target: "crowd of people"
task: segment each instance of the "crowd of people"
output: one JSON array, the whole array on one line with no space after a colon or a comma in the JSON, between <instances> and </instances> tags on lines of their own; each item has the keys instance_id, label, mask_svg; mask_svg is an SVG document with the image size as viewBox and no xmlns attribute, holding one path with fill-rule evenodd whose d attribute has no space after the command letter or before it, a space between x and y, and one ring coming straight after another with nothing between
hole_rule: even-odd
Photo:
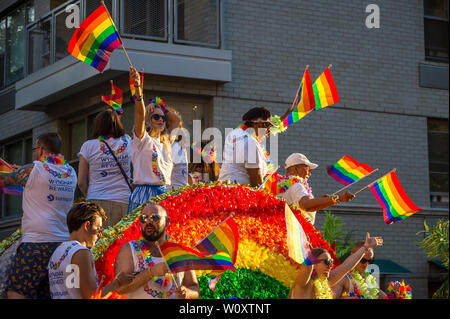
<instances>
[{"instance_id":1,"label":"crowd of people","mask_svg":"<svg viewBox=\"0 0 450 319\"><path fill-rule=\"evenodd\" d=\"M170 221L164 206L150 204L144 207L140 217L142 238L123 245L115 260L115 280L101 288L90 249L101 236L104 227L113 226L127 214L156 196L186 185L214 181L229 181L259 188L265 176L275 171L269 155L261 143L269 136L271 127L276 126L267 107L257 106L247 111L242 118L243 123L226 136L222 165L217 164L213 149L206 152L207 144L195 145L192 152L202 155L199 164L188 158L189 151L172 132L183 125L181 115L157 97L145 106L141 79L136 69L132 68L129 73L137 92L133 97L135 105L135 117L132 138L125 133L119 113L112 109L103 110L95 118L92 138L83 143L79 153L78 175L61 154L61 140L56 133L47 133L37 137L33 151L35 162L17 168L13 173L0 173L0 186L23 186L22 239L10 266L7 278L7 298L91 298L94 294L104 298L115 292L131 298L199 298L199 285L194 271L187 271L174 275L170 273L158 247L167 240L166 228ZM382 245L382 238L367 235L366 239L355 246L350 256L338 267L332 268L333 260L326 249L314 248L311 253L318 262L311 266L299 266L299 275L289 294L290 298L362 298L359 276L364 273L368 264L373 258L373 248ZM286 175L278 177L278 196L292 208L300 210L305 218L314 224L316 212L339 203L352 201L354 194L344 191L338 195L323 194L315 197L306 181L317 166L301 153L293 153L285 161ZM85 201L74 204L74 195L77 185L86 197ZM65 271L67 267L76 267L80 278L70 285L74 273ZM281 120L289 114L289 108ZM383 298L381 290L378 297Z\"/></svg>"}]
</instances>

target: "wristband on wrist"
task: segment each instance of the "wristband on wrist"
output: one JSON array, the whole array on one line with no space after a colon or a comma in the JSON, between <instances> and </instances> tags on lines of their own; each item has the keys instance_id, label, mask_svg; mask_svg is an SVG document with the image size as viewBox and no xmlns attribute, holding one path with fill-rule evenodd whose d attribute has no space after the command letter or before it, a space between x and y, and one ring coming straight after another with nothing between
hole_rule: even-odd
<instances>
[{"instance_id":1,"label":"wristband on wrist","mask_svg":"<svg viewBox=\"0 0 450 319\"><path fill-rule=\"evenodd\" d=\"M143 100L143 95L139 96L139 97L135 95L133 95L132 98L134 102L139 102Z\"/></svg>"},{"instance_id":2,"label":"wristband on wrist","mask_svg":"<svg viewBox=\"0 0 450 319\"><path fill-rule=\"evenodd\" d=\"M331 196L333 204L333 205L341 203L340 202L340 200L338 195L333 195Z\"/></svg>"}]
</instances>

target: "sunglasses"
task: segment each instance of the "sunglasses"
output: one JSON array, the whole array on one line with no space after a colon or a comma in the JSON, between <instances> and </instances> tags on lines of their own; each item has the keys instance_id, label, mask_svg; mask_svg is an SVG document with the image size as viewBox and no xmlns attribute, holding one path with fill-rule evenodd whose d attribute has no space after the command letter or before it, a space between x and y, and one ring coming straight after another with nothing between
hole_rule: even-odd
<instances>
[{"instance_id":1,"label":"sunglasses","mask_svg":"<svg viewBox=\"0 0 450 319\"><path fill-rule=\"evenodd\" d=\"M360 262L360 263L365 264L367 263L372 264L374 260L375 259L370 259L362 258Z\"/></svg>"},{"instance_id":2,"label":"sunglasses","mask_svg":"<svg viewBox=\"0 0 450 319\"><path fill-rule=\"evenodd\" d=\"M147 223L150 219L153 222L158 223L161 218L161 216L157 213L156 213L149 216L143 215L140 216L140 219L141 223Z\"/></svg>"},{"instance_id":3,"label":"sunglasses","mask_svg":"<svg viewBox=\"0 0 450 319\"><path fill-rule=\"evenodd\" d=\"M161 119L165 122L167 122L168 119L167 118L165 115L153 114L152 113L151 118L155 120L155 121L159 121L157 120Z\"/></svg>"},{"instance_id":4,"label":"sunglasses","mask_svg":"<svg viewBox=\"0 0 450 319\"><path fill-rule=\"evenodd\" d=\"M330 259L320 259L318 260L322 262L328 267L329 267L333 266L334 262L332 258L328 258Z\"/></svg>"}]
</instances>

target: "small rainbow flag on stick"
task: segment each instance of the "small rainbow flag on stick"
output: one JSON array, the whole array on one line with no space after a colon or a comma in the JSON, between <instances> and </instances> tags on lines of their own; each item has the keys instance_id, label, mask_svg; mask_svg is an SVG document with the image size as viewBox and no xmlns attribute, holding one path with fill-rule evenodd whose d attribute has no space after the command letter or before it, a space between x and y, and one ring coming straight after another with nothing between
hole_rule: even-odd
<instances>
[{"instance_id":1,"label":"small rainbow flag on stick","mask_svg":"<svg viewBox=\"0 0 450 319\"><path fill-rule=\"evenodd\" d=\"M421 210L411 200L406 193L401 185L395 172L395 169L381 178L369 185L370 188L377 201L383 209L384 220L386 224L391 224L397 221L403 220Z\"/></svg>"},{"instance_id":2,"label":"small rainbow flag on stick","mask_svg":"<svg viewBox=\"0 0 450 319\"><path fill-rule=\"evenodd\" d=\"M129 78L130 92L132 97L136 95L136 89L134 85L134 82L130 79ZM141 86L141 90L143 94L144 73L142 71L140 74Z\"/></svg>"},{"instance_id":3,"label":"small rainbow flag on stick","mask_svg":"<svg viewBox=\"0 0 450 319\"><path fill-rule=\"evenodd\" d=\"M14 195L21 196L23 192L23 187L17 186L7 186L3 187L0 187L0 194ZM14 168L8 163L7 162L0 158L0 173L10 173L14 171Z\"/></svg>"},{"instance_id":4,"label":"small rainbow flag on stick","mask_svg":"<svg viewBox=\"0 0 450 319\"><path fill-rule=\"evenodd\" d=\"M310 245L308 241L307 237L301 225L287 204L285 206L285 216L287 232L287 244L289 251L289 256L295 261L300 264L307 266L314 264L319 262L311 253Z\"/></svg>"},{"instance_id":5,"label":"small rainbow flag on stick","mask_svg":"<svg viewBox=\"0 0 450 319\"><path fill-rule=\"evenodd\" d=\"M102 97L102 101L111 106L119 115L123 113L122 105L123 101L123 91L112 83L114 82L111 79L111 91L112 91L111 95L103 96Z\"/></svg>"},{"instance_id":6,"label":"small rainbow flag on stick","mask_svg":"<svg viewBox=\"0 0 450 319\"><path fill-rule=\"evenodd\" d=\"M222 251L219 251L215 254L206 256L199 252L181 245L171 242L166 242L160 246L161 252L168 266L172 273L176 273L191 270L206 270L223 271L230 270L234 271L234 267L230 255Z\"/></svg>"},{"instance_id":7,"label":"small rainbow flag on stick","mask_svg":"<svg viewBox=\"0 0 450 319\"><path fill-rule=\"evenodd\" d=\"M313 85L313 89L315 100L316 105L315 110L321 109L339 102L340 101L336 87L330 71L329 66L318 78Z\"/></svg>"},{"instance_id":8,"label":"small rainbow flag on stick","mask_svg":"<svg viewBox=\"0 0 450 319\"><path fill-rule=\"evenodd\" d=\"M75 31L68 45L68 52L75 57L85 63L95 68L101 73L106 66L112 53L115 49L123 44L117 29L108 12L104 5L102 4L90 15L85 19Z\"/></svg>"},{"instance_id":9,"label":"small rainbow flag on stick","mask_svg":"<svg viewBox=\"0 0 450 319\"><path fill-rule=\"evenodd\" d=\"M376 170L364 163L360 163L348 155L344 155L338 162L330 166L327 166L327 173L338 182L344 185L349 185L370 174Z\"/></svg>"},{"instance_id":10,"label":"small rainbow flag on stick","mask_svg":"<svg viewBox=\"0 0 450 319\"><path fill-rule=\"evenodd\" d=\"M283 124L285 127L300 120L304 116L315 108L315 101L312 83L308 68L306 68L301 82L293 103L294 108L288 116L284 119Z\"/></svg>"},{"instance_id":11,"label":"small rainbow flag on stick","mask_svg":"<svg viewBox=\"0 0 450 319\"><path fill-rule=\"evenodd\" d=\"M221 251L227 253L231 258L232 263L235 263L237 257L239 236L236 223L234 221L231 215L225 220L217 227L207 236L198 243L194 248L205 255L213 255Z\"/></svg>"},{"instance_id":12,"label":"small rainbow flag on stick","mask_svg":"<svg viewBox=\"0 0 450 319\"><path fill-rule=\"evenodd\" d=\"M277 172L279 167L273 172L265 176L263 181L260 187L258 188L261 189L264 187L264 188L269 194L273 194L275 197L277 194L277 186L278 176Z\"/></svg>"}]
</instances>

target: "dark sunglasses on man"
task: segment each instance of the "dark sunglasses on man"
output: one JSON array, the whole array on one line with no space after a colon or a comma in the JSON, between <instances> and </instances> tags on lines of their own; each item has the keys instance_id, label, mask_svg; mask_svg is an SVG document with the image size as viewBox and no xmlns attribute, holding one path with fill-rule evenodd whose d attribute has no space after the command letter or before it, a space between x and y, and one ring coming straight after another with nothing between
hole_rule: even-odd
<instances>
[{"instance_id":1,"label":"dark sunglasses on man","mask_svg":"<svg viewBox=\"0 0 450 319\"><path fill-rule=\"evenodd\" d=\"M168 121L167 116L163 115L156 114L152 114L151 117L153 119L156 121L159 121L157 120L161 119L165 122L167 122Z\"/></svg>"},{"instance_id":2,"label":"dark sunglasses on man","mask_svg":"<svg viewBox=\"0 0 450 319\"><path fill-rule=\"evenodd\" d=\"M147 223L150 219L153 222L158 223L161 218L161 216L157 213L156 213L149 216L145 215L141 215L140 218L141 223Z\"/></svg>"},{"instance_id":3,"label":"dark sunglasses on man","mask_svg":"<svg viewBox=\"0 0 450 319\"><path fill-rule=\"evenodd\" d=\"M328 267L332 267L334 263L333 259L331 258L327 258L329 259L320 259L318 260L322 262Z\"/></svg>"}]
</instances>

